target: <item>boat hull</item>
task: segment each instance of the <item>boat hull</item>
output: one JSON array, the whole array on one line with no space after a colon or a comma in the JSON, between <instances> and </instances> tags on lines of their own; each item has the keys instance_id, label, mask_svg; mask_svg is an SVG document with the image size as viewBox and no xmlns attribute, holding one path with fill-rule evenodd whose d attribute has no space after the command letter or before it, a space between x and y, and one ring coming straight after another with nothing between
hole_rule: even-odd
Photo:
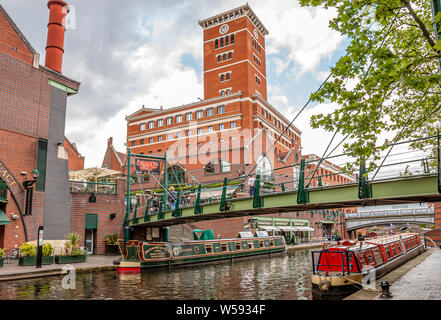
<instances>
[{"instance_id":1,"label":"boat hull","mask_svg":"<svg viewBox=\"0 0 441 320\"><path fill-rule=\"evenodd\" d=\"M332 299L333 298L340 299L362 289L363 274L357 273L343 276L334 274L327 275L319 274L315 274L311 276L312 287L313 293L313 297L321 299L326 298ZM424 252L424 248L422 244L417 247L397 257L391 261L385 264L375 268L375 278L377 279L385 275Z\"/></svg>"},{"instance_id":2,"label":"boat hull","mask_svg":"<svg viewBox=\"0 0 441 320\"><path fill-rule=\"evenodd\" d=\"M174 267L201 264L214 263L226 260L231 260L246 259L251 257L268 255L269 256L282 254L286 252L286 245L283 238L277 237L268 238L268 239L257 238L249 239L236 239L211 241L200 241L184 243L159 243L129 242L126 247L126 253L124 258L119 264L117 268L118 272L124 272L132 270L138 270L165 267Z\"/></svg>"}]
</instances>

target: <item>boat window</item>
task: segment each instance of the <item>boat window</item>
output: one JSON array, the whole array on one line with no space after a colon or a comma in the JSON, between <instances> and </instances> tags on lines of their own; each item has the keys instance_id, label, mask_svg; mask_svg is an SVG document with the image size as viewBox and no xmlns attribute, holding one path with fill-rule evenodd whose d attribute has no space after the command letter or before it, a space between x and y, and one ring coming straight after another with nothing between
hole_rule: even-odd
<instances>
[{"instance_id":1,"label":"boat window","mask_svg":"<svg viewBox=\"0 0 441 320\"><path fill-rule=\"evenodd\" d=\"M236 242L235 246L236 250L241 250L241 243L240 242Z\"/></svg>"},{"instance_id":2,"label":"boat window","mask_svg":"<svg viewBox=\"0 0 441 320\"><path fill-rule=\"evenodd\" d=\"M369 264L375 264L374 257L373 259L372 253L368 252L370 253L367 253L367 260Z\"/></svg>"},{"instance_id":3,"label":"boat window","mask_svg":"<svg viewBox=\"0 0 441 320\"><path fill-rule=\"evenodd\" d=\"M391 254L390 249L389 247L384 248L386 249L386 254L388 259L391 258Z\"/></svg>"},{"instance_id":4,"label":"boat window","mask_svg":"<svg viewBox=\"0 0 441 320\"><path fill-rule=\"evenodd\" d=\"M382 262L383 262L383 260L378 249L377 249L373 251L375 252L374 253L375 259L378 265L379 264Z\"/></svg>"},{"instance_id":5,"label":"boat window","mask_svg":"<svg viewBox=\"0 0 441 320\"><path fill-rule=\"evenodd\" d=\"M212 253L213 252L213 248L212 245L207 245L205 246L206 252L207 253Z\"/></svg>"},{"instance_id":6,"label":"boat window","mask_svg":"<svg viewBox=\"0 0 441 320\"><path fill-rule=\"evenodd\" d=\"M398 243L395 245L397 246L397 250L399 254L403 251L401 249L401 245L402 244Z\"/></svg>"},{"instance_id":7,"label":"boat window","mask_svg":"<svg viewBox=\"0 0 441 320\"><path fill-rule=\"evenodd\" d=\"M270 247L271 246L274 246L274 239L271 239L269 242Z\"/></svg>"},{"instance_id":8,"label":"boat window","mask_svg":"<svg viewBox=\"0 0 441 320\"><path fill-rule=\"evenodd\" d=\"M248 249L253 249L253 243L252 242L248 242Z\"/></svg>"},{"instance_id":9,"label":"boat window","mask_svg":"<svg viewBox=\"0 0 441 320\"><path fill-rule=\"evenodd\" d=\"M391 249L394 256L398 255L397 254L397 253L396 249L394 245L391 245Z\"/></svg>"},{"instance_id":10,"label":"boat window","mask_svg":"<svg viewBox=\"0 0 441 320\"><path fill-rule=\"evenodd\" d=\"M260 248L263 248L264 246L264 242L262 241L260 241Z\"/></svg>"},{"instance_id":11,"label":"boat window","mask_svg":"<svg viewBox=\"0 0 441 320\"><path fill-rule=\"evenodd\" d=\"M226 243L222 243L221 246L221 251L224 252L228 251L228 248Z\"/></svg>"}]
</instances>

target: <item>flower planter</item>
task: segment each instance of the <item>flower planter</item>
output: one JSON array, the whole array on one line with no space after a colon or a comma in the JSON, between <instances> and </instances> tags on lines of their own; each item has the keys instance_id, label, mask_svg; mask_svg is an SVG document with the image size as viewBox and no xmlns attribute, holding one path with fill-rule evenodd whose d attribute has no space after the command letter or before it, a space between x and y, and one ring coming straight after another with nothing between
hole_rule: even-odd
<instances>
[{"instance_id":1,"label":"flower planter","mask_svg":"<svg viewBox=\"0 0 441 320\"><path fill-rule=\"evenodd\" d=\"M79 263L81 263L86 261L86 255L68 256L64 256L58 255L56 256L55 257L55 263L58 264Z\"/></svg>"},{"instance_id":2,"label":"flower planter","mask_svg":"<svg viewBox=\"0 0 441 320\"><path fill-rule=\"evenodd\" d=\"M105 245L105 255L119 255L119 249L118 245Z\"/></svg>"},{"instance_id":3,"label":"flower planter","mask_svg":"<svg viewBox=\"0 0 441 320\"><path fill-rule=\"evenodd\" d=\"M36 266L37 258L38 257L35 256L31 257L19 257L19 266ZM54 263L54 256L43 256L42 259L42 265L50 265Z\"/></svg>"}]
</instances>

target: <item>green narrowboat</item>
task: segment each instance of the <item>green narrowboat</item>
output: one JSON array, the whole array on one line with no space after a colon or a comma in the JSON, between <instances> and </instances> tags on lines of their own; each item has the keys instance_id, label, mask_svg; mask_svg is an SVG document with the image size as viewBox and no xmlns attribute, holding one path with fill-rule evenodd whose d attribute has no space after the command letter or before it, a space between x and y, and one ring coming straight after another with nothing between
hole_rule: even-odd
<instances>
[{"instance_id":1,"label":"green narrowboat","mask_svg":"<svg viewBox=\"0 0 441 320\"><path fill-rule=\"evenodd\" d=\"M226 239L215 239L201 240L207 238L207 233L201 230L196 231L203 232L203 236L198 237L199 240L172 243L170 242L146 242L135 240L130 240L126 245L124 257L118 264L117 268L118 272L138 272L142 269L157 267L165 267L185 265L219 261L229 259L233 259L250 257L258 255L284 253L286 250L286 244L283 236L269 236L265 233L259 232L258 237L249 232L240 232L238 238Z\"/></svg>"}]
</instances>

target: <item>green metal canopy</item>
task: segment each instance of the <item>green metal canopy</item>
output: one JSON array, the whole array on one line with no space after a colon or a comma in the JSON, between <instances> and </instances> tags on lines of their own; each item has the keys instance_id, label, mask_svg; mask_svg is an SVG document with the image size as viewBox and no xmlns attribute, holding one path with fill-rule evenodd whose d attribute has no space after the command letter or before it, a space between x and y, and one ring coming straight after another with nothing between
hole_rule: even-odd
<instances>
[{"instance_id":1,"label":"green metal canopy","mask_svg":"<svg viewBox=\"0 0 441 320\"><path fill-rule=\"evenodd\" d=\"M97 229L98 225L98 215L96 214L86 214L85 221L85 229Z\"/></svg>"},{"instance_id":2,"label":"green metal canopy","mask_svg":"<svg viewBox=\"0 0 441 320\"><path fill-rule=\"evenodd\" d=\"M10 224L10 220L9 219L4 211L0 209L0 225L8 225Z\"/></svg>"},{"instance_id":3,"label":"green metal canopy","mask_svg":"<svg viewBox=\"0 0 441 320\"><path fill-rule=\"evenodd\" d=\"M334 221L322 220L320 220L320 223L325 224L334 224Z\"/></svg>"}]
</instances>

